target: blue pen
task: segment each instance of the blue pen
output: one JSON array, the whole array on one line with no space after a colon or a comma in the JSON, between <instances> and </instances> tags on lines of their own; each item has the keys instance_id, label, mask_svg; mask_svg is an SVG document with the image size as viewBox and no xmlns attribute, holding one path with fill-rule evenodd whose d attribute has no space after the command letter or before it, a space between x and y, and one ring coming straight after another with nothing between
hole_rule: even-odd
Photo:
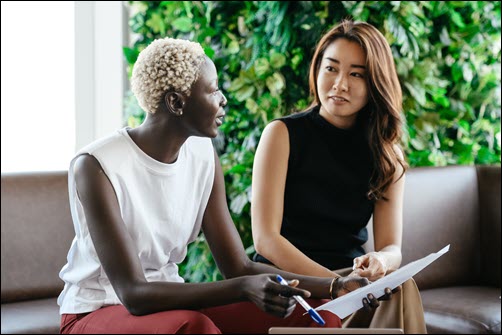
<instances>
[{"instance_id":1,"label":"blue pen","mask_svg":"<svg viewBox=\"0 0 502 335\"><path fill-rule=\"evenodd\" d=\"M295 298L298 303L305 309L312 318L314 321L323 326L325 325L325 322L319 314L304 300L301 296L295 295L292 297ZM289 286L287 282L279 275L278 274L276 278L281 285Z\"/></svg>"}]
</instances>

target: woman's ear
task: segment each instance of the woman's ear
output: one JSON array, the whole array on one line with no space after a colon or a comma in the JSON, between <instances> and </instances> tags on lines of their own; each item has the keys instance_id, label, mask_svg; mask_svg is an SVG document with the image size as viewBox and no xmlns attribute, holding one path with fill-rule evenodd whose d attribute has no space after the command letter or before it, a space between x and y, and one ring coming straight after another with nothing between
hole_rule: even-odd
<instances>
[{"instance_id":1,"label":"woman's ear","mask_svg":"<svg viewBox=\"0 0 502 335\"><path fill-rule=\"evenodd\" d=\"M177 116L179 116L183 115L183 108L185 103L185 99L184 95L180 94L181 93L171 91L166 93L164 99L164 101L168 111L173 114Z\"/></svg>"}]
</instances>

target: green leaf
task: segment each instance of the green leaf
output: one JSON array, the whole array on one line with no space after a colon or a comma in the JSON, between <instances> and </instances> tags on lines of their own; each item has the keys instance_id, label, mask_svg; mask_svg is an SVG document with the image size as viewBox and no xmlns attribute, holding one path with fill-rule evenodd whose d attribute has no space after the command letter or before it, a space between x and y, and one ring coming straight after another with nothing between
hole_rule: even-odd
<instances>
[{"instance_id":1,"label":"green leaf","mask_svg":"<svg viewBox=\"0 0 502 335\"><path fill-rule=\"evenodd\" d=\"M270 67L268 60L265 58L259 58L255 61L254 66L254 67L256 75L260 77L267 73Z\"/></svg>"},{"instance_id":2,"label":"green leaf","mask_svg":"<svg viewBox=\"0 0 502 335\"><path fill-rule=\"evenodd\" d=\"M215 50L209 46L204 46L203 48L206 55L211 59L213 59L213 58L215 54Z\"/></svg>"},{"instance_id":3,"label":"green leaf","mask_svg":"<svg viewBox=\"0 0 502 335\"><path fill-rule=\"evenodd\" d=\"M241 214L242 211L244 207L248 202L248 198L246 194L244 193L242 193L233 198L230 204L230 208L233 213L237 214Z\"/></svg>"},{"instance_id":4,"label":"green leaf","mask_svg":"<svg viewBox=\"0 0 502 335\"><path fill-rule=\"evenodd\" d=\"M150 19L146 21L146 25L151 28L153 32L158 34L165 35L166 29L165 23L162 17L157 13L153 13Z\"/></svg>"},{"instance_id":5,"label":"green leaf","mask_svg":"<svg viewBox=\"0 0 502 335\"><path fill-rule=\"evenodd\" d=\"M226 172L229 174L241 174L246 172L246 166L242 165L239 165L241 164L233 166L229 171Z\"/></svg>"},{"instance_id":6,"label":"green leaf","mask_svg":"<svg viewBox=\"0 0 502 335\"><path fill-rule=\"evenodd\" d=\"M250 246L245 249L245 253L248 255L253 255L255 252L256 251L254 245L252 245Z\"/></svg>"},{"instance_id":7,"label":"green leaf","mask_svg":"<svg viewBox=\"0 0 502 335\"><path fill-rule=\"evenodd\" d=\"M266 84L272 95L277 95L281 93L285 86L285 80L282 74L278 72L275 72L274 74L266 79Z\"/></svg>"},{"instance_id":8,"label":"green leaf","mask_svg":"<svg viewBox=\"0 0 502 335\"><path fill-rule=\"evenodd\" d=\"M432 162L434 166L446 166L447 164L447 160L443 153L440 151L436 150L432 152L431 152L428 158L430 162Z\"/></svg>"},{"instance_id":9,"label":"green leaf","mask_svg":"<svg viewBox=\"0 0 502 335\"><path fill-rule=\"evenodd\" d=\"M255 114L258 113L259 109L259 107L255 100L254 100L250 98L246 100L246 102L245 107L250 111Z\"/></svg>"},{"instance_id":10,"label":"green leaf","mask_svg":"<svg viewBox=\"0 0 502 335\"><path fill-rule=\"evenodd\" d=\"M444 96L437 96L439 97L434 97L434 101L443 107L448 108L450 106L450 102L448 98Z\"/></svg>"},{"instance_id":11,"label":"green leaf","mask_svg":"<svg viewBox=\"0 0 502 335\"><path fill-rule=\"evenodd\" d=\"M488 148L484 146L482 146L478 152L476 157L476 161L474 161L478 164L492 164L497 163L501 160L500 159L495 153Z\"/></svg>"},{"instance_id":12,"label":"green leaf","mask_svg":"<svg viewBox=\"0 0 502 335\"><path fill-rule=\"evenodd\" d=\"M172 21L172 26L176 29L183 32L190 32L193 28L192 19L191 19L188 17L180 17Z\"/></svg>"},{"instance_id":13,"label":"green leaf","mask_svg":"<svg viewBox=\"0 0 502 335\"><path fill-rule=\"evenodd\" d=\"M452 12L450 13L451 17L453 23L460 28L465 28L465 24L463 21L462 17L459 13L455 12Z\"/></svg>"},{"instance_id":14,"label":"green leaf","mask_svg":"<svg viewBox=\"0 0 502 335\"><path fill-rule=\"evenodd\" d=\"M447 31L446 27L443 27L443 28L440 33L439 37L441 42L444 46L449 46L452 42L449 36L448 29Z\"/></svg>"},{"instance_id":15,"label":"green leaf","mask_svg":"<svg viewBox=\"0 0 502 335\"><path fill-rule=\"evenodd\" d=\"M234 95L237 100L241 102L246 100L246 99L250 98L255 91L255 87L251 86L245 86L241 88L234 94Z\"/></svg>"},{"instance_id":16,"label":"green leaf","mask_svg":"<svg viewBox=\"0 0 502 335\"><path fill-rule=\"evenodd\" d=\"M279 69L285 65L286 63L286 58L283 54L277 53L273 53L270 57L270 62L271 66L275 69Z\"/></svg>"},{"instance_id":17,"label":"green leaf","mask_svg":"<svg viewBox=\"0 0 502 335\"><path fill-rule=\"evenodd\" d=\"M227 50L229 54L235 54L239 53L240 49L239 43L235 40L232 40L229 44Z\"/></svg>"},{"instance_id":18,"label":"green leaf","mask_svg":"<svg viewBox=\"0 0 502 335\"><path fill-rule=\"evenodd\" d=\"M408 155L410 163L410 166L433 166L433 162L429 160L430 152L431 151L425 150L423 151L413 151Z\"/></svg>"},{"instance_id":19,"label":"green leaf","mask_svg":"<svg viewBox=\"0 0 502 335\"><path fill-rule=\"evenodd\" d=\"M416 85L406 82L404 84L408 91L411 95L421 106L425 106L426 102L425 90L422 86Z\"/></svg>"},{"instance_id":20,"label":"green leaf","mask_svg":"<svg viewBox=\"0 0 502 335\"><path fill-rule=\"evenodd\" d=\"M464 130L464 134L469 135L470 131L470 124L465 120L459 120L458 123L459 128Z\"/></svg>"},{"instance_id":21,"label":"green leaf","mask_svg":"<svg viewBox=\"0 0 502 335\"><path fill-rule=\"evenodd\" d=\"M238 90L243 87L246 83L246 82L243 77L239 77L234 80L233 80L227 90L230 92L233 92Z\"/></svg>"},{"instance_id":22,"label":"green leaf","mask_svg":"<svg viewBox=\"0 0 502 335\"><path fill-rule=\"evenodd\" d=\"M459 78L463 78L463 72L462 67L460 67L458 63L454 63L452 67L452 73L453 81L455 82L457 82L461 79Z\"/></svg>"},{"instance_id":23,"label":"green leaf","mask_svg":"<svg viewBox=\"0 0 502 335\"><path fill-rule=\"evenodd\" d=\"M136 48L132 49L127 47L123 47L123 52L128 63L129 64L134 64L136 61L139 54L139 52Z\"/></svg>"},{"instance_id":24,"label":"green leaf","mask_svg":"<svg viewBox=\"0 0 502 335\"><path fill-rule=\"evenodd\" d=\"M420 137L418 137L411 139L410 142L414 149L419 150L425 150L428 146L428 142L424 139Z\"/></svg>"},{"instance_id":25,"label":"green leaf","mask_svg":"<svg viewBox=\"0 0 502 335\"><path fill-rule=\"evenodd\" d=\"M469 83L472 81L474 75L473 71L469 62L465 62L462 67L463 73L463 77L466 82Z\"/></svg>"},{"instance_id":26,"label":"green leaf","mask_svg":"<svg viewBox=\"0 0 502 335\"><path fill-rule=\"evenodd\" d=\"M294 70L296 70L301 63L301 62L303 59L303 57L302 56L297 54L298 55L294 55L291 61L291 65Z\"/></svg>"}]
</instances>

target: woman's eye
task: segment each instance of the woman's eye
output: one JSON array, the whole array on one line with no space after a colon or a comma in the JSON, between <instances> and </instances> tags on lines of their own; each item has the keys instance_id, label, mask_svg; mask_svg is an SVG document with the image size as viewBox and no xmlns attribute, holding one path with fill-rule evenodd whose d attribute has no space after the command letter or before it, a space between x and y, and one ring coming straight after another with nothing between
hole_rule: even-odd
<instances>
[{"instance_id":1,"label":"woman's eye","mask_svg":"<svg viewBox=\"0 0 502 335\"><path fill-rule=\"evenodd\" d=\"M354 73L352 74L354 77L363 78L364 78L364 75L359 73Z\"/></svg>"},{"instance_id":2,"label":"woman's eye","mask_svg":"<svg viewBox=\"0 0 502 335\"><path fill-rule=\"evenodd\" d=\"M326 69L327 70L331 72L336 71L336 69L335 68L331 66L327 66Z\"/></svg>"}]
</instances>

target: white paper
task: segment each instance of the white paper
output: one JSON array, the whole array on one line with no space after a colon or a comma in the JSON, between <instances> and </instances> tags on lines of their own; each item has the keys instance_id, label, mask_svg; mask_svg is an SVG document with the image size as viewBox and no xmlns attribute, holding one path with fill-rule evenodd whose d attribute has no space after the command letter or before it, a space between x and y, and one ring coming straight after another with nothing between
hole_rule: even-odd
<instances>
[{"instance_id":1,"label":"white paper","mask_svg":"<svg viewBox=\"0 0 502 335\"><path fill-rule=\"evenodd\" d=\"M404 266L384 277L368 285L351 292L333 300L316 308L317 311L324 310L330 311L342 319L363 307L362 299L366 297L370 293L379 298L385 294L384 290L388 287L393 289L400 285L437 259L448 251L450 245L448 245L436 253L433 253L423 258L410 263Z\"/></svg>"}]
</instances>

